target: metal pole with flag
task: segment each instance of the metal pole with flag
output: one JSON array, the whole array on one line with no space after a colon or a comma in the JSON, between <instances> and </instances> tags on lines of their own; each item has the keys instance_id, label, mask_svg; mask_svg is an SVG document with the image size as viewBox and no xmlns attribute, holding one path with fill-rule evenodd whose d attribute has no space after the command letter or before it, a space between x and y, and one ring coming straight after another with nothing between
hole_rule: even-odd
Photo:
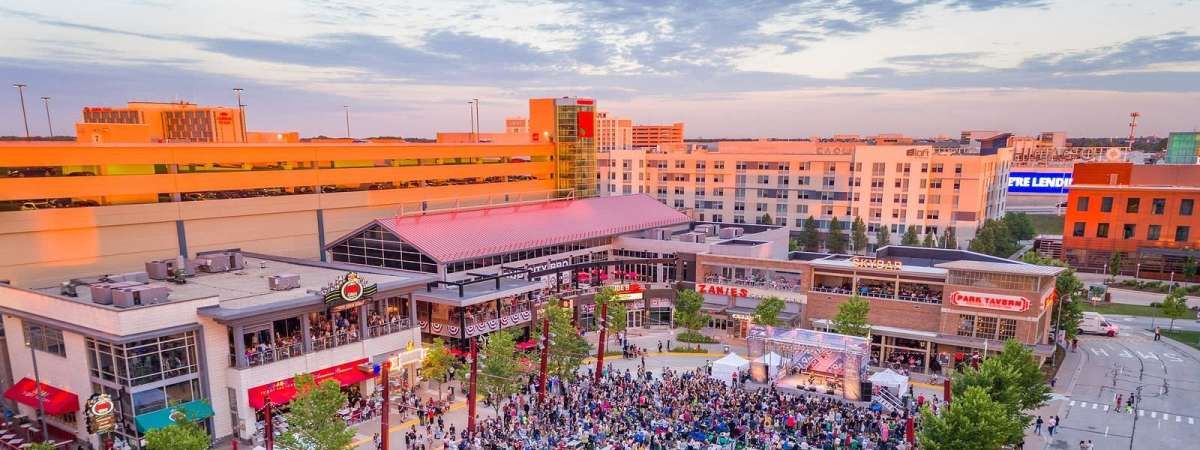
<instances>
[{"instance_id":1,"label":"metal pole with flag","mask_svg":"<svg viewBox=\"0 0 1200 450\"><path fill-rule=\"evenodd\" d=\"M265 399L263 408L264 414L264 434L265 450L274 450L274 427L272 414L273 406L274 406L268 394L264 394Z\"/></svg>"},{"instance_id":2,"label":"metal pole with flag","mask_svg":"<svg viewBox=\"0 0 1200 450\"><path fill-rule=\"evenodd\" d=\"M477 391L478 352L476 338L470 338L470 347L471 365L469 379L468 404L468 422L467 427L468 433L473 435L475 430L476 413Z\"/></svg>"},{"instance_id":3,"label":"metal pole with flag","mask_svg":"<svg viewBox=\"0 0 1200 450\"><path fill-rule=\"evenodd\" d=\"M606 331L608 323L607 310L608 312L608 302L606 301L601 304L601 311L598 320L600 326L599 329L599 339L597 353L597 363L594 379L597 383L601 380L604 361L605 347L605 343L607 336Z\"/></svg>"},{"instance_id":4,"label":"metal pole with flag","mask_svg":"<svg viewBox=\"0 0 1200 450\"><path fill-rule=\"evenodd\" d=\"M550 341L550 334L549 330L550 326L549 316L543 317L543 333L541 341L541 353L540 372L538 398L539 404L544 404L547 386L548 372L548 361Z\"/></svg>"},{"instance_id":5,"label":"metal pole with flag","mask_svg":"<svg viewBox=\"0 0 1200 450\"><path fill-rule=\"evenodd\" d=\"M381 449L390 449L389 443L390 393L390 387L389 376L391 368L391 364L390 360L384 360L381 365L382 400L381 405L381 418L380 443Z\"/></svg>"}]
</instances>

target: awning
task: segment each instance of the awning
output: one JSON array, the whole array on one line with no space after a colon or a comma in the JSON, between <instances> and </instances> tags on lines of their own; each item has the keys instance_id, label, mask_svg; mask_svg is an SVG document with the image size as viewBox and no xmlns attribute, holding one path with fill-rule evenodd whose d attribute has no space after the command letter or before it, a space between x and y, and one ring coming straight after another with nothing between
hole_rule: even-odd
<instances>
[{"instance_id":1,"label":"awning","mask_svg":"<svg viewBox=\"0 0 1200 450\"><path fill-rule=\"evenodd\" d=\"M526 341L520 342L515 345L515 348L522 350L527 350L536 347L537 343L535 339L531 339Z\"/></svg>"},{"instance_id":2,"label":"awning","mask_svg":"<svg viewBox=\"0 0 1200 450\"><path fill-rule=\"evenodd\" d=\"M5 397L15 401L35 408L39 407L38 396L39 391L44 405L45 413L52 415L61 415L77 411L80 407L78 396L68 391L44 384L40 384L29 378L23 378L5 392Z\"/></svg>"},{"instance_id":3,"label":"awning","mask_svg":"<svg viewBox=\"0 0 1200 450\"><path fill-rule=\"evenodd\" d=\"M371 379L374 375L373 371L361 369L368 363L368 359L364 358L313 372L314 381L318 384L331 379L344 387L356 384L364 380ZM292 377L272 383L251 388L247 392L249 405L256 410L263 408L265 397L269 397L274 404L279 405L287 403L298 394Z\"/></svg>"},{"instance_id":4,"label":"awning","mask_svg":"<svg viewBox=\"0 0 1200 450\"><path fill-rule=\"evenodd\" d=\"M189 402L136 416L135 421L138 433L144 433L156 429L165 427L185 418L181 415L175 413L178 409L186 414L186 420L193 422L205 419L214 415L213 409L206 401L198 400Z\"/></svg>"},{"instance_id":5,"label":"awning","mask_svg":"<svg viewBox=\"0 0 1200 450\"><path fill-rule=\"evenodd\" d=\"M361 370L352 370L350 371L344 371L336 373L333 377L335 379L344 387L354 385L366 380L371 379L375 376L373 371L369 372Z\"/></svg>"}]
</instances>

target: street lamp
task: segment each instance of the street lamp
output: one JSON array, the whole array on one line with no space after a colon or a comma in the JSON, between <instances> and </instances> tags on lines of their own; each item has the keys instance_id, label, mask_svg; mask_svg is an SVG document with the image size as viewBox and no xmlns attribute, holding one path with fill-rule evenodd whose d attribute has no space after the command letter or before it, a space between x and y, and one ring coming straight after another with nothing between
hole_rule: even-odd
<instances>
[{"instance_id":1,"label":"street lamp","mask_svg":"<svg viewBox=\"0 0 1200 450\"><path fill-rule=\"evenodd\" d=\"M237 102L237 105L239 109L240 120L241 130L241 139L244 144L247 140L246 129L245 115L244 111L246 105L242 103L241 95L244 90L243 88L233 88Z\"/></svg>"},{"instance_id":2,"label":"street lamp","mask_svg":"<svg viewBox=\"0 0 1200 450\"><path fill-rule=\"evenodd\" d=\"M50 97L44 96L40 98L42 99L45 107L46 114L49 133L49 137L53 139L54 135L52 124L50 111L49 107L49 103Z\"/></svg>"},{"instance_id":3,"label":"street lamp","mask_svg":"<svg viewBox=\"0 0 1200 450\"><path fill-rule=\"evenodd\" d=\"M1140 262L1135 264L1135 280L1140 278L1140 267L1141 263Z\"/></svg>"},{"instance_id":4,"label":"street lamp","mask_svg":"<svg viewBox=\"0 0 1200 450\"><path fill-rule=\"evenodd\" d=\"M25 135L28 141L31 138L27 118L25 105L23 95L23 89L27 85L19 83L14 83L12 87L16 87L19 93L21 111L24 125Z\"/></svg>"},{"instance_id":5,"label":"street lamp","mask_svg":"<svg viewBox=\"0 0 1200 450\"><path fill-rule=\"evenodd\" d=\"M38 418L41 427L43 442L49 441L48 436L48 432L45 417L44 397L42 393L42 384L40 380L40 375L37 362L36 350L28 336L26 336L25 345L29 348L32 361L32 365L34 373L35 383L35 395L38 405Z\"/></svg>"},{"instance_id":6,"label":"street lamp","mask_svg":"<svg viewBox=\"0 0 1200 450\"><path fill-rule=\"evenodd\" d=\"M350 124L349 107L348 105L343 105L345 113L346 131L346 137L351 138Z\"/></svg>"}]
</instances>

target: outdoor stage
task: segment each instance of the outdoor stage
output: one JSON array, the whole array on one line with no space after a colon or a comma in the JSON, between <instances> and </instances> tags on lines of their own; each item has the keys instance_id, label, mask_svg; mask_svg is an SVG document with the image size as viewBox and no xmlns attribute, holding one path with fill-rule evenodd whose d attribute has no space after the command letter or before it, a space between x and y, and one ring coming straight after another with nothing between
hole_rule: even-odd
<instances>
[{"instance_id":1,"label":"outdoor stage","mask_svg":"<svg viewBox=\"0 0 1200 450\"><path fill-rule=\"evenodd\" d=\"M867 339L851 336L801 329L780 329L755 325L749 331L747 340L751 366L751 377L756 381L766 383L773 381L782 386L813 392L836 395L849 400L857 401L862 399L860 383L866 376L870 345Z\"/></svg>"}]
</instances>

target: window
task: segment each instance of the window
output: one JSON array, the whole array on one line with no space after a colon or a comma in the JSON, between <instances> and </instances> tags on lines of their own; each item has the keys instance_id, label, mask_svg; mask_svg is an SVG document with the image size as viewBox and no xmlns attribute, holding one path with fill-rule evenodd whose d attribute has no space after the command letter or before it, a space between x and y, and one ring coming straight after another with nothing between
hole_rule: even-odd
<instances>
[{"instance_id":1,"label":"window","mask_svg":"<svg viewBox=\"0 0 1200 450\"><path fill-rule=\"evenodd\" d=\"M686 167L685 166L686 162L682 160L677 160L675 161L674 162L674 168L678 169L682 169Z\"/></svg>"},{"instance_id":2,"label":"window","mask_svg":"<svg viewBox=\"0 0 1200 450\"><path fill-rule=\"evenodd\" d=\"M1107 223L1098 223L1097 226L1096 237L1101 238L1108 238L1109 224Z\"/></svg>"},{"instance_id":3,"label":"window","mask_svg":"<svg viewBox=\"0 0 1200 450\"><path fill-rule=\"evenodd\" d=\"M1123 239L1131 239L1134 237L1136 230L1136 224L1124 224L1123 229Z\"/></svg>"},{"instance_id":4,"label":"window","mask_svg":"<svg viewBox=\"0 0 1200 450\"><path fill-rule=\"evenodd\" d=\"M1149 225L1147 235L1147 240L1156 240L1160 239L1161 229L1161 225Z\"/></svg>"},{"instance_id":5,"label":"window","mask_svg":"<svg viewBox=\"0 0 1200 450\"><path fill-rule=\"evenodd\" d=\"M1165 210L1166 203L1166 199L1162 198L1156 198L1152 200L1152 214L1160 215L1164 214Z\"/></svg>"},{"instance_id":6,"label":"window","mask_svg":"<svg viewBox=\"0 0 1200 450\"><path fill-rule=\"evenodd\" d=\"M976 318L976 336L984 338L992 338L996 335L998 318L994 317L981 316Z\"/></svg>"},{"instance_id":7,"label":"window","mask_svg":"<svg viewBox=\"0 0 1200 450\"><path fill-rule=\"evenodd\" d=\"M959 314L959 325L956 334L960 336L971 337L974 335L975 325L975 315L963 315Z\"/></svg>"},{"instance_id":8,"label":"window","mask_svg":"<svg viewBox=\"0 0 1200 450\"><path fill-rule=\"evenodd\" d=\"M23 329L28 345L34 349L39 350L43 352L65 357L65 346L63 342L63 334L61 330L40 324L23 321Z\"/></svg>"},{"instance_id":9,"label":"window","mask_svg":"<svg viewBox=\"0 0 1200 450\"><path fill-rule=\"evenodd\" d=\"M1179 214L1185 216L1191 216L1193 213L1195 199L1182 199L1180 205Z\"/></svg>"},{"instance_id":10,"label":"window","mask_svg":"<svg viewBox=\"0 0 1200 450\"><path fill-rule=\"evenodd\" d=\"M1177 226L1175 234L1175 242L1187 242L1189 238L1190 228L1189 226Z\"/></svg>"},{"instance_id":11,"label":"window","mask_svg":"<svg viewBox=\"0 0 1200 450\"><path fill-rule=\"evenodd\" d=\"M1015 319L1000 319L999 324L998 337L997 335L998 340L1007 340L1015 337L1016 333L1017 324Z\"/></svg>"},{"instance_id":12,"label":"window","mask_svg":"<svg viewBox=\"0 0 1200 450\"><path fill-rule=\"evenodd\" d=\"M1072 236L1077 237L1083 237L1085 234L1086 222L1075 222L1073 226L1073 231Z\"/></svg>"},{"instance_id":13,"label":"window","mask_svg":"<svg viewBox=\"0 0 1200 450\"><path fill-rule=\"evenodd\" d=\"M1126 213L1136 213L1139 211L1140 203L1140 198L1129 198L1127 200Z\"/></svg>"},{"instance_id":14,"label":"window","mask_svg":"<svg viewBox=\"0 0 1200 450\"><path fill-rule=\"evenodd\" d=\"M1085 212L1088 210L1089 202L1089 197L1080 196L1082 197L1077 198L1076 205L1076 210L1080 212Z\"/></svg>"},{"instance_id":15,"label":"window","mask_svg":"<svg viewBox=\"0 0 1200 450\"><path fill-rule=\"evenodd\" d=\"M714 161L714 169L724 169L724 161Z\"/></svg>"},{"instance_id":16,"label":"window","mask_svg":"<svg viewBox=\"0 0 1200 450\"><path fill-rule=\"evenodd\" d=\"M1113 197L1102 197L1101 212L1111 212L1113 205Z\"/></svg>"}]
</instances>

